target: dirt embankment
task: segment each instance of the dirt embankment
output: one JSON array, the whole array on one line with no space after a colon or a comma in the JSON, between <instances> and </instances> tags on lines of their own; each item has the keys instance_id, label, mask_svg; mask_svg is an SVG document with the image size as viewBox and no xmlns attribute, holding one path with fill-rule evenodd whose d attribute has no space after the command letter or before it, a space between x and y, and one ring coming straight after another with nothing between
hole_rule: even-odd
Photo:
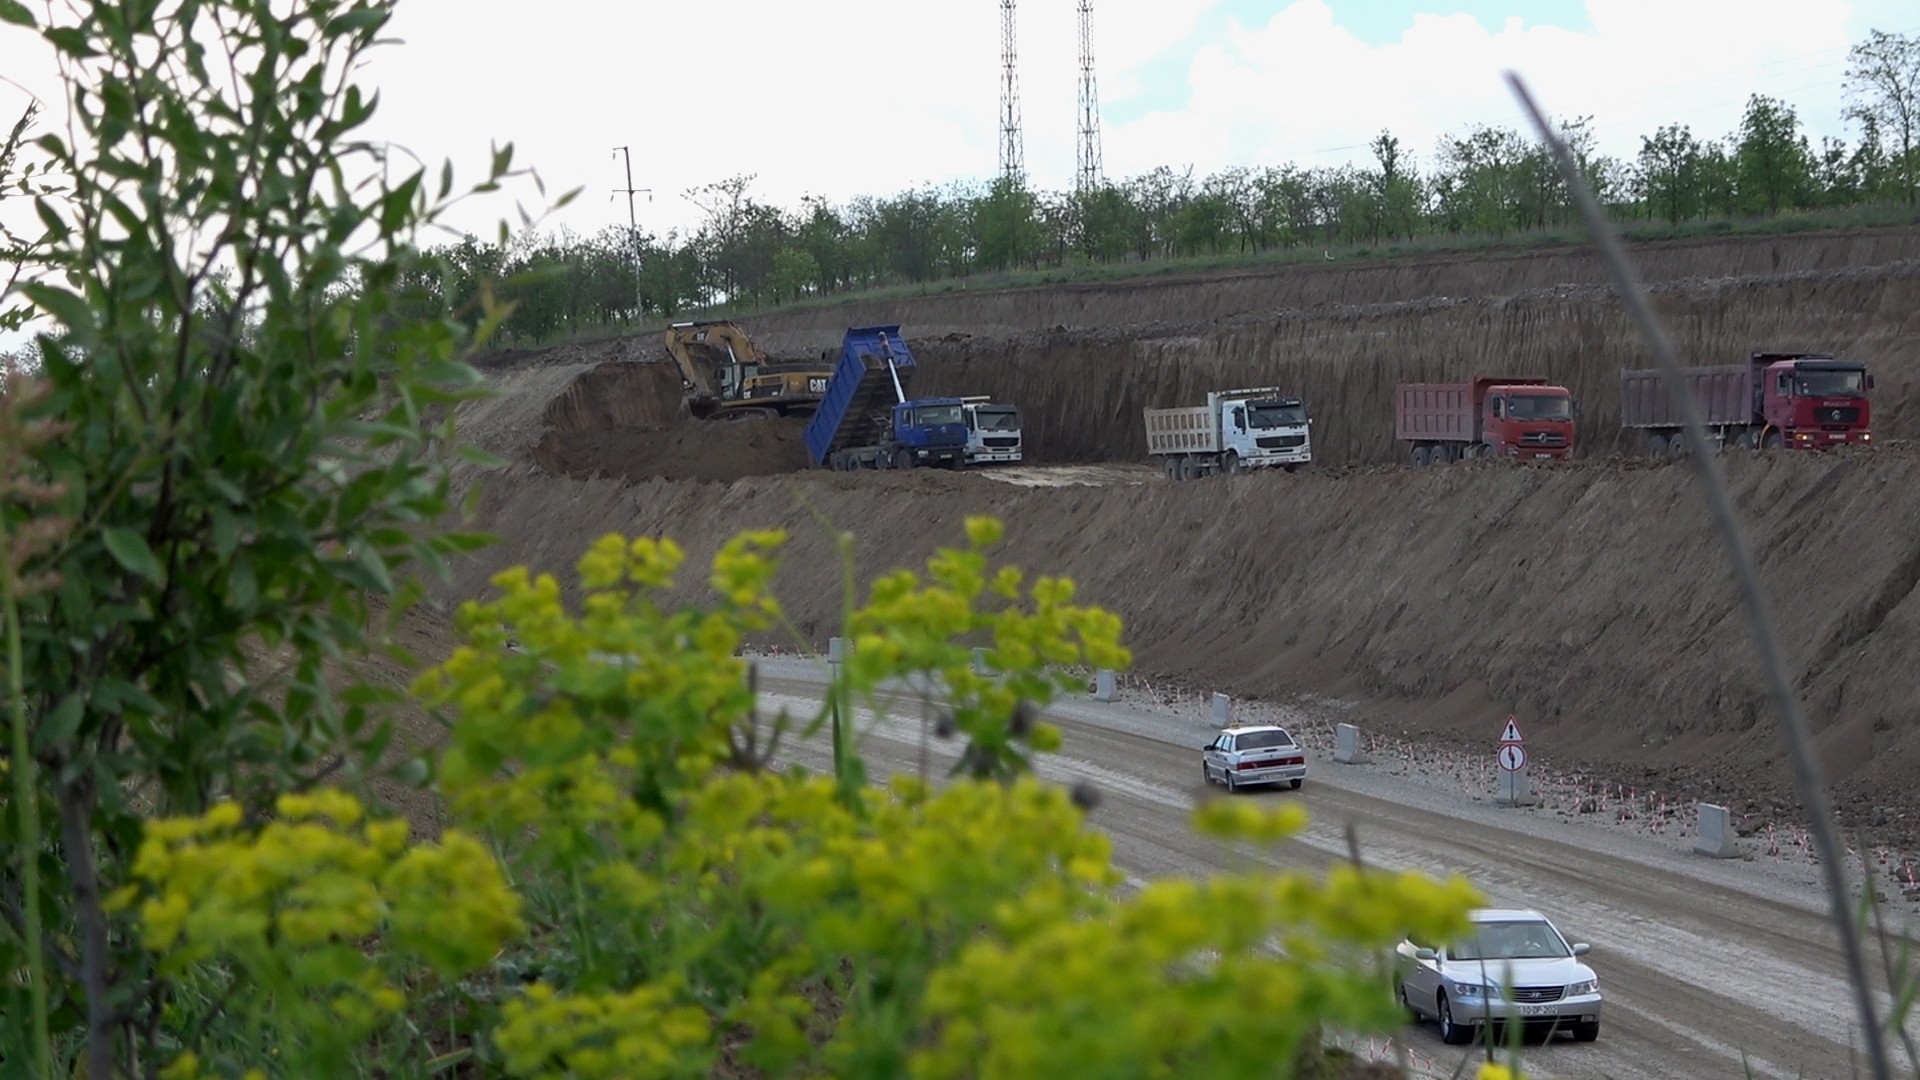
<instances>
[{"instance_id":1,"label":"dirt embankment","mask_svg":"<svg viewBox=\"0 0 1920 1080\"><path fill-rule=\"evenodd\" d=\"M1278 385L1305 397L1316 418L1316 459L1323 464L1398 462L1404 451L1393 439L1393 391L1400 381L1456 381L1477 373L1544 376L1569 387L1582 404L1580 435L1586 454L1614 452L1636 444L1619 429L1619 371L1653 365L1651 355L1610 287L1563 286L1492 298L1421 297L1400 302L1245 316L1219 323L973 337L962 341L914 340L922 370L915 390L926 393L987 393L1021 405L1031 455L1038 461L1145 460L1141 409L1199 402L1210 389ZM1682 363L1734 363L1755 349L1825 351L1865 361L1876 374L1875 431L1883 437L1920 438L1920 412L1908 404L1920 387L1920 260L1857 269L1660 284L1654 298Z\"/></svg>"},{"instance_id":2,"label":"dirt embankment","mask_svg":"<svg viewBox=\"0 0 1920 1080\"><path fill-rule=\"evenodd\" d=\"M1606 287L1564 279L1597 271L1576 252L1332 269L1315 267L1187 281L916 301L891 311L802 313L822 326L902 321L924 362L919 390L988 392L1023 405L1032 455L1043 461L1140 460L1139 408L1199 399L1208 388L1271 383L1297 387L1315 407L1323 468L1315 474L1221 478L1190 484L1023 488L969 475L804 471L797 424L697 424L680 416L678 378L642 346L607 343L496 366L498 397L465 410L469 435L516 464L487 481L486 522L505 542L461 567L457 596L477 595L494 568L519 561L562 572L604 530L674 535L700 560L737 529L783 524L794 531L781 588L802 632L818 641L834 631L841 587L833 548L800 497L858 536L863 574L921 562L977 511L1008 520L1007 558L1033 572L1074 575L1087 598L1121 612L1146 670L1239 694L1334 693L1364 702L1376 727L1484 742L1488 721L1518 711L1534 750L1556 764L1590 763L1616 778L1757 806L1792 806L1778 735L1752 666L1746 628L1687 470L1601 458L1558 469L1477 464L1421 472L1389 464L1393 384L1486 371L1548 374L1582 397L1589 455L1617 443L1617 370L1647 362L1637 337ZM1920 673L1907 659L1920 645L1920 498L1909 481L1920 458L1895 443L1866 454L1730 456L1726 460L1779 613L1794 674L1843 802L1864 822L1920 843L1920 737L1907 721ZM1672 245L1640 253L1678 349L1689 360L1723 362L1754 348L1820 348L1867 361L1877 373L1876 431L1920 440L1920 375L1920 230L1840 236ZM1173 322L1161 309L1212 295L1206 317ZM1067 310L1111 327L1039 330ZM988 320L968 336L943 338L970 317Z\"/></svg>"},{"instance_id":3,"label":"dirt embankment","mask_svg":"<svg viewBox=\"0 0 1920 1080\"><path fill-rule=\"evenodd\" d=\"M1418 472L1394 467L1335 476L1256 476L1110 488L1021 489L976 476L926 473L753 478L729 484L563 482L527 469L499 480L496 524L537 521L462 570L461 591L479 590L491 570L520 560L563 570L592 537L606 531L672 535L687 544L695 567L734 530L780 524L793 531L779 586L800 630L818 640L834 632L841 587L834 549L791 485L836 524L856 533L863 574L922 562L939 544L956 542L966 513L996 513L1009 523L1004 558L1032 571L1076 577L1084 598L1121 612L1144 670L1241 695L1342 694L1370 702L1373 722L1390 729L1486 741L1505 712L1518 711L1536 753L1557 764L1586 763L1634 783L1661 783L1742 804L1792 808L1776 724L1765 704L1736 596L1687 469L1626 463L1578 470L1484 465ZM1729 469L1786 636L1789 659L1838 791L1860 821L1920 837L1920 800L1909 780L1920 759L1920 735L1907 720L1920 691L1919 541L1912 530L1920 505L1909 479L1920 457L1893 452L1842 457L1736 457Z\"/></svg>"},{"instance_id":4,"label":"dirt embankment","mask_svg":"<svg viewBox=\"0 0 1920 1080\"><path fill-rule=\"evenodd\" d=\"M837 345L846 326L899 323L915 342L951 334L1003 336L1056 328L1069 331L1155 324L1188 325L1254 314L1352 307L1430 297L1461 299L1497 297L1565 285L1603 284L1610 280L1594 252L1584 245L1518 250L1510 248L1368 260L1351 258L1202 273L1172 273L1107 282L1020 289L975 288L945 282L922 296L826 305L756 317L751 328L763 345L804 357ZM1850 231L1741 237L1708 237L1632 244L1629 250L1643 279L1651 283L1831 271L1879 265L1920 256L1920 229L1886 228Z\"/></svg>"},{"instance_id":5,"label":"dirt embankment","mask_svg":"<svg viewBox=\"0 0 1920 1080\"><path fill-rule=\"evenodd\" d=\"M676 369L666 362L615 360L589 364L573 360L554 364L522 363L494 374L496 397L468 408L463 417L465 437L496 454L531 461L554 475L578 478L720 480L797 471L809 465L802 438L804 420L772 419L725 422L690 418L682 406L682 383Z\"/></svg>"}]
</instances>

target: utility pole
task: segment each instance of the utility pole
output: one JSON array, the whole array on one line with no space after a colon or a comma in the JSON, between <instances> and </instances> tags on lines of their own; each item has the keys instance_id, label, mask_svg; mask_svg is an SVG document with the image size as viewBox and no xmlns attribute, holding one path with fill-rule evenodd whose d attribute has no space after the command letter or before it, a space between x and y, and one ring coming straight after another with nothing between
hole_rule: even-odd
<instances>
[{"instance_id":1,"label":"utility pole","mask_svg":"<svg viewBox=\"0 0 1920 1080\"><path fill-rule=\"evenodd\" d=\"M633 196L638 193L646 193L651 203L651 189L636 189L633 184L629 146L614 147L614 153L622 155L625 162L626 187L613 189L613 195L627 194L630 222L629 241L635 276L636 321L644 312L643 295L641 291L641 251Z\"/></svg>"}]
</instances>

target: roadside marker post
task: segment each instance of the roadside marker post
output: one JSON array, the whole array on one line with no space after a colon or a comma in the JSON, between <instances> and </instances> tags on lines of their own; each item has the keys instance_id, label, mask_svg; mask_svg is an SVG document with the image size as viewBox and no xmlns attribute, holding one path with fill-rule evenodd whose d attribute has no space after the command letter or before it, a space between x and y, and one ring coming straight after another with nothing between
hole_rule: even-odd
<instances>
[{"instance_id":1,"label":"roadside marker post","mask_svg":"<svg viewBox=\"0 0 1920 1080\"><path fill-rule=\"evenodd\" d=\"M1537 805L1540 800L1533 792L1530 784L1528 757L1516 717L1510 714L1501 732L1496 760L1498 766L1495 782L1495 805L1512 807Z\"/></svg>"},{"instance_id":2,"label":"roadside marker post","mask_svg":"<svg viewBox=\"0 0 1920 1080\"><path fill-rule=\"evenodd\" d=\"M1101 702L1112 702L1117 698L1116 676L1111 669L1100 669L1096 674L1093 692L1094 699Z\"/></svg>"},{"instance_id":3,"label":"roadside marker post","mask_svg":"<svg viewBox=\"0 0 1920 1080\"><path fill-rule=\"evenodd\" d=\"M1213 719L1223 726L1229 723L1232 717L1232 704L1231 699L1227 694L1215 692L1212 697L1212 713Z\"/></svg>"},{"instance_id":4,"label":"roadside marker post","mask_svg":"<svg viewBox=\"0 0 1920 1080\"><path fill-rule=\"evenodd\" d=\"M1701 802L1698 806L1698 835L1694 849L1695 853L1715 858L1739 858L1743 854L1737 841L1737 834L1728 808Z\"/></svg>"},{"instance_id":5,"label":"roadside marker post","mask_svg":"<svg viewBox=\"0 0 1920 1080\"><path fill-rule=\"evenodd\" d=\"M1334 759L1335 763L1352 765L1366 763L1367 758L1362 746L1362 739L1360 729L1351 723L1338 723L1335 729L1335 746Z\"/></svg>"}]
</instances>

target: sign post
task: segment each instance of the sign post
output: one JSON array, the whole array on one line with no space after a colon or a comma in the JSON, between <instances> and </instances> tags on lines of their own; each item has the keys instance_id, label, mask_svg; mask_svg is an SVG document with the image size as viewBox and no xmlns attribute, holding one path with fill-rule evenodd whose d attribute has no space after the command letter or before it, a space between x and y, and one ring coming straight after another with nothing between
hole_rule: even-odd
<instances>
[{"instance_id":1,"label":"sign post","mask_svg":"<svg viewBox=\"0 0 1920 1080\"><path fill-rule=\"evenodd\" d=\"M1498 772L1496 780L1495 803L1501 806L1535 806L1539 800L1532 794L1528 772L1528 757L1521 732L1513 715L1509 715L1501 733L1497 755Z\"/></svg>"}]
</instances>

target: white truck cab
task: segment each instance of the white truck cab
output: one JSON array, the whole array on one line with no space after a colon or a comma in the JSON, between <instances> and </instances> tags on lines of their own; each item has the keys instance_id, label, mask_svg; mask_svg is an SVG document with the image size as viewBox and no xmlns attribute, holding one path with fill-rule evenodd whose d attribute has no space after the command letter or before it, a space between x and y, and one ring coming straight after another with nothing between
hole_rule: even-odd
<instances>
[{"instance_id":1,"label":"white truck cab","mask_svg":"<svg viewBox=\"0 0 1920 1080\"><path fill-rule=\"evenodd\" d=\"M1144 411L1149 454L1161 460L1169 479L1189 479L1217 472L1238 473L1249 469L1280 467L1290 472L1311 462L1310 416L1304 403L1274 387L1209 392L1206 405Z\"/></svg>"},{"instance_id":2,"label":"white truck cab","mask_svg":"<svg viewBox=\"0 0 1920 1080\"><path fill-rule=\"evenodd\" d=\"M1017 463L1023 460L1021 418L1017 408L1009 404L995 404L987 396L961 397L963 420L967 433L965 464Z\"/></svg>"}]
</instances>

